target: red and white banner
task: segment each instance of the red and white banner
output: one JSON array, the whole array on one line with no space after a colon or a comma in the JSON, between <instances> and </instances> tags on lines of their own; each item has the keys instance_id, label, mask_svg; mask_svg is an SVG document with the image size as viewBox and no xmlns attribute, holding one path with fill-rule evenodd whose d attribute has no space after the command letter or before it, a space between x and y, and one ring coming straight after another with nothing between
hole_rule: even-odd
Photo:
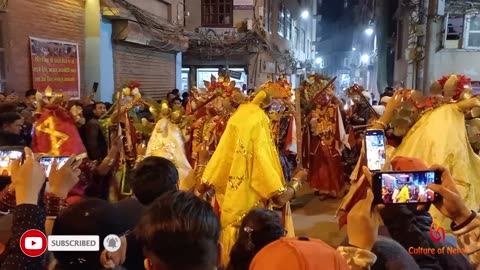
<instances>
[{"instance_id":1,"label":"red and white banner","mask_svg":"<svg viewBox=\"0 0 480 270\"><path fill-rule=\"evenodd\" d=\"M79 52L78 43L50 40L30 37L33 88L43 93L45 89L50 88L56 93L60 92L73 98L80 98L80 73Z\"/></svg>"}]
</instances>

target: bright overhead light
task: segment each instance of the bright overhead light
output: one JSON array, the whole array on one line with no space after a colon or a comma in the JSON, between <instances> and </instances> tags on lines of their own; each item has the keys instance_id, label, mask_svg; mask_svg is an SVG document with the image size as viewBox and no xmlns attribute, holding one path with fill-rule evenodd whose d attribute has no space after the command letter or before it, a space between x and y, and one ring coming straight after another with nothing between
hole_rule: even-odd
<instances>
[{"instance_id":1,"label":"bright overhead light","mask_svg":"<svg viewBox=\"0 0 480 270\"><path fill-rule=\"evenodd\" d=\"M370 36L374 33L374 29L370 26L366 29L365 28L365 33L369 36Z\"/></svg>"},{"instance_id":2,"label":"bright overhead light","mask_svg":"<svg viewBox=\"0 0 480 270\"><path fill-rule=\"evenodd\" d=\"M304 10L301 14L301 17L304 19L308 19L309 15L309 11L308 10Z\"/></svg>"},{"instance_id":3,"label":"bright overhead light","mask_svg":"<svg viewBox=\"0 0 480 270\"><path fill-rule=\"evenodd\" d=\"M366 63L365 64L369 63L370 59L369 55L367 54L363 54L360 59L362 63Z\"/></svg>"},{"instance_id":4,"label":"bright overhead light","mask_svg":"<svg viewBox=\"0 0 480 270\"><path fill-rule=\"evenodd\" d=\"M317 57L319 58L316 58L316 62L317 64L321 64L323 60L321 57Z\"/></svg>"},{"instance_id":5,"label":"bright overhead light","mask_svg":"<svg viewBox=\"0 0 480 270\"><path fill-rule=\"evenodd\" d=\"M356 48L354 47L353 46L352 51L356 51Z\"/></svg>"}]
</instances>

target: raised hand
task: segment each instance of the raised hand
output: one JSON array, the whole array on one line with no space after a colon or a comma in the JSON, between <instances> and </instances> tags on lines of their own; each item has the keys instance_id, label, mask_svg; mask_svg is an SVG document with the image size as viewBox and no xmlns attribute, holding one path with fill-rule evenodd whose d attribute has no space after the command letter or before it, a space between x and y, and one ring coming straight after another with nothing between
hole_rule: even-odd
<instances>
[{"instance_id":1,"label":"raised hand","mask_svg":"<svg viewBox=\"0 0 480 270\"><path fill-rule=\"evenodd\" d=\"M378 236L378 229L380 222L380 217L377 208L371 204L373 204L374 195L370 189L368 188L366 198L356 203L347 216L347 233L350 245L367 250L371 250Z\"/></svg>"}]
</instances>

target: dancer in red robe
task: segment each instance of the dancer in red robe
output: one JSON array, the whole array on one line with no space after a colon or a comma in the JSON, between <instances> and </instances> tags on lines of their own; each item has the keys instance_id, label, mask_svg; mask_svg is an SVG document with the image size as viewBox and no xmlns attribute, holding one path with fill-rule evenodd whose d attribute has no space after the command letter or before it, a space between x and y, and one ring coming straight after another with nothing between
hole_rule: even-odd
<instances>
[{"instance_id":1,"label":"dancer in red robe","mask_svg":"<svg viewBox=\"0 0 480 270\"><path fill-rule=\"evenodd\" d=\"M315 190L315 195L320 195L322 200L331 197L335 198L341 196L343 191L344 183L343 165L341 157L341 153L346 136L338 104L334 95L333 86L329 85L314 98L315 106L310 113L309 127L304 137L306 137L303 150L305 159L304 161L309 169L308 178L311 188Z\"/></svg>"}]
</instances>

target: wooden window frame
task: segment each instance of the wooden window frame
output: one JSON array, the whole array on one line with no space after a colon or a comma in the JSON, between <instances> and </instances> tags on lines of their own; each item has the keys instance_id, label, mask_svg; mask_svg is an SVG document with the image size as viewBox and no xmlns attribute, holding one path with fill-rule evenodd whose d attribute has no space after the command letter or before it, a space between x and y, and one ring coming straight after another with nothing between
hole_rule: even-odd
<instances>
[{"instance_id":1,"label":"wooden window frame","mask_svg":"<svg viewBox=\"0 0 480 270\"><path fill-rule=\"evenodd\" d=\"M201 0L201 21L203 27L210 27L229 28L233 27L233 0ZM228 15L230 18L230 23L220 23L221 16L223 16L225 21L225 19ZM216 13L207 13L207 7L216 8ZM216 17L217 22L212 22L214 21L206 17ZM223 6L223 12L219 9ZM226 11L229 5L229 12Z\"/></svg>"}]
</instances>

